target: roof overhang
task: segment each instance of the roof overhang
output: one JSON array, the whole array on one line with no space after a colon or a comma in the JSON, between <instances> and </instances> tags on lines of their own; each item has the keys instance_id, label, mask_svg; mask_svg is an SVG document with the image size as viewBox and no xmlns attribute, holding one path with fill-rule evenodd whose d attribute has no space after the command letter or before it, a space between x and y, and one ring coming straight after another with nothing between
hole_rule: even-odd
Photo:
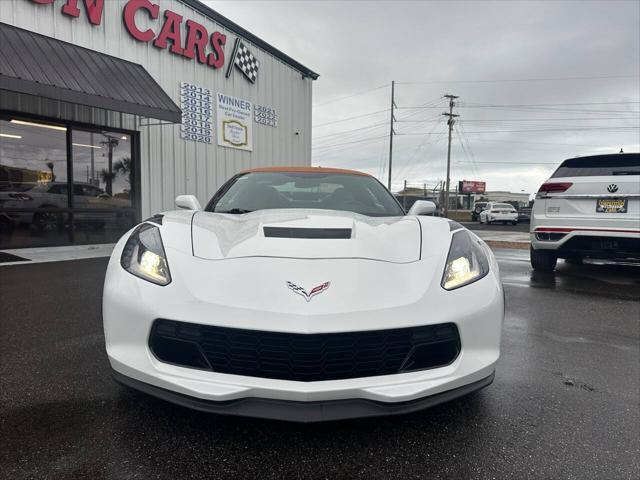
<instances>
[{"instance_id":1,"label":"roof overhang","mask_svg":"<svg viewBox=\"0 0 640 480\"><path fill-rule=\"evenodd\" d=\"M142 66L131 62L6 24L0 22L0 89L77 104L167 121L173 123L181 123L181 110Z\"/></svg>"}]
</instances>

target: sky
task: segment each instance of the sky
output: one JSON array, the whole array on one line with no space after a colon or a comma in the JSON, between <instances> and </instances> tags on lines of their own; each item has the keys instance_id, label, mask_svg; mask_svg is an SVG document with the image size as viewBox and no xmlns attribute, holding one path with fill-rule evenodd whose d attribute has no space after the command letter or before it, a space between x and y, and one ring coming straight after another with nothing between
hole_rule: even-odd
<instances>
[{"instance_id":1,"label":"sky","mask_svg":"<svg viewBox=\"0 0 640 480\"><path fill-rule=\"evenodd\" d=\"M313 84L313 165L359 169L371 173L387 184L389 152L391 81L396 81L395 90L392 190L401 189L403 184L433 186L446 176L447 134L445 94L458 95L453 111L459 115L453 129L450 179L487 181L487 189L534 193L563 159L600 153L639 152L640 140L640 0L613 1L326 1L261 1L226 0L204 2L321 75Z\"/></svg>"}]
</instances>

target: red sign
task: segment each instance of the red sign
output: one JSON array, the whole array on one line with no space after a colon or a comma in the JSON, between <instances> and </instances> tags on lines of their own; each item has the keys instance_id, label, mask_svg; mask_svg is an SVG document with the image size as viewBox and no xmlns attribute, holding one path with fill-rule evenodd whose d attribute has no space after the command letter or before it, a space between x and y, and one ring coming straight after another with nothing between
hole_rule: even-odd
<instances>
[{"instance_id":1,"label":"red sign","mask_svg":"<svg viewBox=\"0 0 640 480\"><path fill-rule=\"evenodd\" d=\"M226 40L226 35L214 30L210 35L205 26L189 19L184 22L186 37L183 42L183 16L167 9L160 16L160 7L149 0L130 0L125 4L122 14L123 21L126 29L133 38L142 42L149 42L153 40L153 45L158 49L168 49L173 54L195 59L200 63L215 69L223 67L225 62L224 47ZM89 22L94 25L100 25L102 18L105 4L104 0L83 0L84 8ZM82 0L65 0L60 13L73 17L80 17L81 11L78 5ZM150 20L158 20L159 29L149 28L143 31L139 29L136 23L136 13L140 16L146 15ZM31 0L35 3L42 4L52 4L57 0Z\"/></svg>"},{"instance_id":2,"label":"red sign","mask_svg":"<svg viewBox=\"0 0 640 480\"><path fill-rule=\"evenodd\" d=\"M486 189L486 182L476 181L468 181L464 180L459 182L459 192L462 193L481 193L479 194L485 193Z\"/></svg>"}]
</instances>

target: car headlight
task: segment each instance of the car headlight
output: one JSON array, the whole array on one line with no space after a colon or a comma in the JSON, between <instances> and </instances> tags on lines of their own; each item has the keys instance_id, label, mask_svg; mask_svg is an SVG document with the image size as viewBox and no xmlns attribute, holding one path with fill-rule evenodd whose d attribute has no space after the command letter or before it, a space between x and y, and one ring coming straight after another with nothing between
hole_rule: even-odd
<instances>
[{"instance_id":1,"label":"car headlight","mask_svg":"<svg viewBox=\"0 0 640 480\"><path fill-rule=\"evenodd\" d=\"M442 280L441 285L445 290L452 290L472 283L484 277L489 271L489 261L479 241L466 231L463 230L458 232L454 233L451 244Z\"/></svg>"},{"instance_id":2,"label":"car headlight","mask_svg":"<svg viewBox=\"0 0 640 480\"><path fill-rule=\"evenodd\" d=\"M126 270L132 274L150 282L163 286L167 285L171 282L171 278L167 261L160 233L159 228L150 224L146 223L139 226L131 235L126 243L121 256L121 266Z\"/></svg>"}]
</instances>

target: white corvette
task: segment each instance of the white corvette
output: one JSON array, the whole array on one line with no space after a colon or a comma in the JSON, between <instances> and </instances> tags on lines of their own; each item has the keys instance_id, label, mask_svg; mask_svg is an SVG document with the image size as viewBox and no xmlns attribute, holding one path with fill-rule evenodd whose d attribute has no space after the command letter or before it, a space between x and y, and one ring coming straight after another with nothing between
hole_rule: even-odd
<instances>
[{"instance_id":1,"label":"white corvette","mask_svg":"<svg viewBox=\"0 0 640 480\"><path fill-rule=\"evenodd\" d=\"M491 384L499 355L504 309L503 291L494 255L483 241L455 222L435 217L412 215L429 210L429 202L417 202L408 216L389 192L372 176L349 170L286 167L249 170L236 175L217 192L203 211L194 196L179 196L176 203L184 210L155 215L127 233L117 244L110 259L104 286L103 312L106 348L116 381L183 406L211 412L307 422L411 412L467 394Z\"/></svg>"}]
</instances>

